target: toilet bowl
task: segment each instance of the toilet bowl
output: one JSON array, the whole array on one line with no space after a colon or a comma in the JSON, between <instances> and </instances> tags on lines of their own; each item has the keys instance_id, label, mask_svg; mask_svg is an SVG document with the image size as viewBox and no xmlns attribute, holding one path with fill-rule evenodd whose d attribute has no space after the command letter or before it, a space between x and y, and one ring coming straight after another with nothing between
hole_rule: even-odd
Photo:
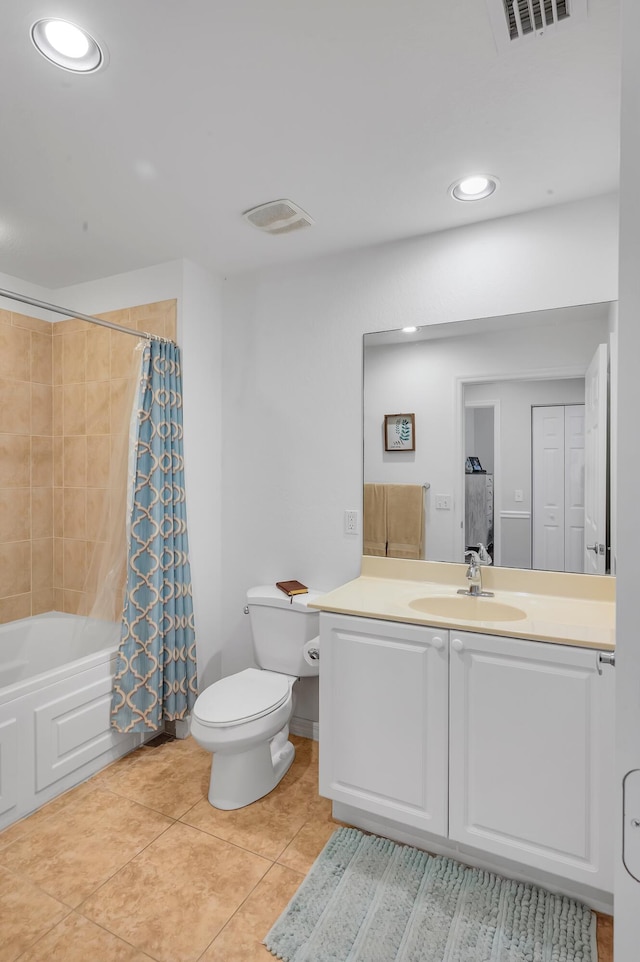
<instances>
[{"instance_id":1,"label":"toilet bowl","mask_svg":"<svg viewBox=\"0 0 640 962\"><path fill-rule=\"evenodd\" d=\"M192 714L191 734L202 747L214 754L208 796L209 802L216 808L230 810L246 806L272 791L287 772L295 756L294 746L288 741L288 725L293 707L292 688L296 678L279 673L250 668L218 681L197 698Z\"/></svg>"},{"instance_id":2,"label":"toilet bowl","mask_svg":"<svg viewBox=\"0 0 640 962\"><path fill-rule=\"evenodd\" d=\"M259 668L249 668L215 682L199 695L192 710L191 733L198 743L213 754L208 799L214 807L230 811L248 805L272 791L287 772L294 759L296 749L288 739L289 723L293 710L293 686L299 677L317 675L319 670L317 661L309 663L304 656L304 646L317 642L319 614L306 604L320 593L311 591L291 599L274 586L261 586L247 591L247 610L251 617L253 647Z\"/></svg>"}]
</instances>

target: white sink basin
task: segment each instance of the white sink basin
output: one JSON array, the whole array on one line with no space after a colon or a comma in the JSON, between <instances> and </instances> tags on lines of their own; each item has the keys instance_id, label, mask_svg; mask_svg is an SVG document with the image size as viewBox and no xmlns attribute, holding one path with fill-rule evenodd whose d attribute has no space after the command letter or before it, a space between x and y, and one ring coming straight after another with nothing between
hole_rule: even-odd
<instances>
[{"instance_id":1,"label":"white sink basin","mask_svg":"<svg viewBox=\"0 0 640 962\"><path fill-rule=\"evenodd\" d=\"M424 614L456 620L499 622L505 621L510 622L525 619L527 614L519 608L501 603L489 598L455 595L457 596L436 596L419 598L409 603L409 607Z\"/></svg>"}]
</instances>

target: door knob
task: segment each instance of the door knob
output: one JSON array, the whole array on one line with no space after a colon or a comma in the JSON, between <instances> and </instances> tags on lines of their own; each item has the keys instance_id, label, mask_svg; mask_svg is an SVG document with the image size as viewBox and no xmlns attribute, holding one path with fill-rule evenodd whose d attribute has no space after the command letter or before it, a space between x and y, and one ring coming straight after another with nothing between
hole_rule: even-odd
<instances>
[{"instance_id":1,"label":"door knob","mask_svg":"<svg viewBox=\"0 0 640 962\"><path fill-rule=\"evenodd\" d=\"M451 644L454 650L460 652L464 649L464 645L462 641L458 638L454 638Z\"/></svg>"},{"instance_id":2,"label":"door knob","mask_svg":"<svg viewBox=\"0 0 640 962\"><path fill-rule=\"evenodd\" d=\"M594 551L596 554L598 551L598 544L593 544L595 545L586 545L586 550Z\"/></svg>"}]
</instances>

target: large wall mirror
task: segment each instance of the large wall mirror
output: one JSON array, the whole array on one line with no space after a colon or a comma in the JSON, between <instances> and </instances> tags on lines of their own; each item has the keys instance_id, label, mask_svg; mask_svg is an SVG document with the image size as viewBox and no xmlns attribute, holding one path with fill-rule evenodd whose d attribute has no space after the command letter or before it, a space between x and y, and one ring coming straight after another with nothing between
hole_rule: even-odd
<instances>
[{"instance_id":1,"label":"large wall mirror","mask_svg":"<svg viewBox=\"0 0 640 962\"><path fill-rule=\"evenodd\" d=\"M495 565L602 574L615 570L615 551L611 549L615 515L609 466L611 444L615 434L616 304L601 303L530 313L427 326L409 332L391 331L364 335L364 553L440 561L463 561L466 550L482 544ZM384 535L395 524L401 533Z\"/></svg>"}]
</instances>

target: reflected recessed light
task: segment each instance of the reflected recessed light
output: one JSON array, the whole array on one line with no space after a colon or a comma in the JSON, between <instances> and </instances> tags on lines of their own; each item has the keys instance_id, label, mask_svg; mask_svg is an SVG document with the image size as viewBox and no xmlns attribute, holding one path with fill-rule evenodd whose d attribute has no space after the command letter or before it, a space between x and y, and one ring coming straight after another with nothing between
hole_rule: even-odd
<instances>
[{"instance_id":1,"label":"reflected recessed light","mask_svg":"<svg viewBox=\"0 0 640 962\"><path fill-rule=\"evenodd\" d=\"M408 326L401 329L403 333L414 333L419 329L415 326Z\"/></svg>"},{"instance_id":2,"label":"reflected recessed light","mask_svg":"<svg viewBox=\"0 0 640 962\"><path fill-rule=\"evenodd\" d=\"M94 72L106 64L105 49L87 32L71 22L59 19L45 19L35 22L31 29L31 37L36 48L47 60L64 69L74 72Z\"/></svg>"},{"instance_id":3,"label":"reflected recessed light","mask_svg":"<svg viewBox=\"0 0 640 962\"><path fill-rule=\"evenodd\" d=\"M453 183L449 188L449 192L456 200L463 201L471 201L483 199L489 196L495 192L499 184L498 179L492 175L484 174L477 174L462 178Z\"/></svg>"}]
</instances>

